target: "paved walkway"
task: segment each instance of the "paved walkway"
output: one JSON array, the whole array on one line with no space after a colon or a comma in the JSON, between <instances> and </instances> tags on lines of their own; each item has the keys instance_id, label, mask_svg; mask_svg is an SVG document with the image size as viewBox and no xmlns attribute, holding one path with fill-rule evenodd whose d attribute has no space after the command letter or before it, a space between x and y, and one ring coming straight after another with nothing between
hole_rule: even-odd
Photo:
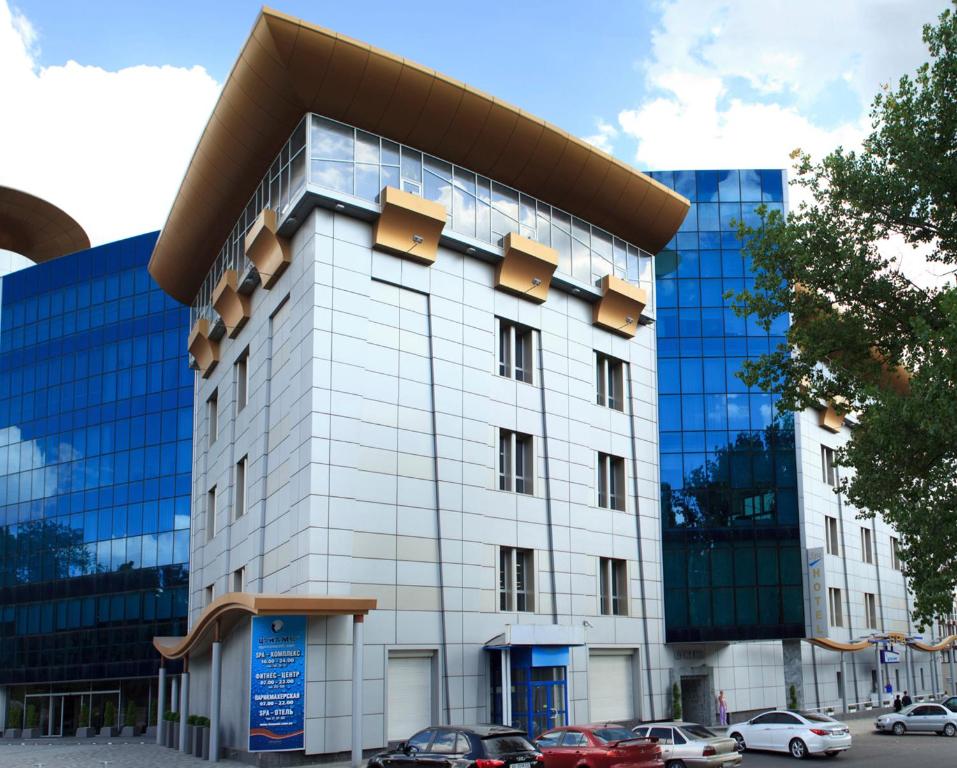
<instances>
[{"instance_id":1,"label":"paved walkway","mask_svg":"<svg viewBox=\"0 0 957 768\"><path fill-rule=\"evenodd\" d=\"M104 738L82 739L43 739L26 741L0 738L0 768L105 768L200 768L211 764L207 762L141 739ZM221 760L219 764L225 768L250 768L246 764L230 760Z\"/></svg>"}]
</instances>

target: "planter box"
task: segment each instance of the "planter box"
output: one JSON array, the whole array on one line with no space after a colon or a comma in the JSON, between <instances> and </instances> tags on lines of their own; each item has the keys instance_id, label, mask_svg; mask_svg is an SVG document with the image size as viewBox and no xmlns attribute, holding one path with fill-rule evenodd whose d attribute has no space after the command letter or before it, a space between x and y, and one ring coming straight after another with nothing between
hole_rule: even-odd
<instances>
[{"instance_id":1,"label":"planter box","mask_svg":"<svg viewBox=\"0 0 957 768\"><path fill-rule=\"evenodd\" d=\"M113 726L103 726L100 730L99 736L114 737L118 735L118 729Z\"/></svg>"},{"instance_id":2,"label":"planter box","mask_svg":"<svg viewBox=\"0 0 957 768\"><path fill-rule=\"evenodd\" d=\"M120 737L131 738L140 735L141 731L141 726L124 726L120 732Z\"/></svg>"},{"instance_id":3,"label":"planter box","mask_svg":"<svg viewBox=\"0 0 957 768\"><path fill-rule=\"evenodd\" d=\"M17 739L21 737L21 733L20 729L14 728L9 728L4 731L3 736L4 738L8 738Z\"/></svg>"},{"instance_id":4,"label":"planter box","mask_svg":"<svg viewBox=\"0 0 957 768\"><path fill-rule=\"evenodd\" d=\"M209 727L197 726L194 729L194 744L193 755L199 758L208 759L209 755Z\"/></svg>"},{"instance_id":5,"label":"planter box","mask_svg":"<svg viewBox=\"0 0 957 768\"><path fill-rule=\"evenodd\" d=\"M42 734L40 728L27 728L22 730L22 738L29 739L40 738Z\"/></svg>"},{"instance_id":6,"label":"planter box","mask_svg":"<svg viewBox=\"0 0 957 768\"><path fill-rule=\"evenodd\" d=\"M193 754L194 748L194 736L195 726L187 724L186 729L186 733L185 752L188 754Z\"/></svg>"},{"instance_id":7,"label":"planter box","mask_svg":"<svg viewBox=\"0 0 957 768\"><path fill-rule=\"evenodd\" d=\"M166 721L166 727L165 742L166 746L172 749L176 749L178 746L178 723L173 721Z\"/></svg>"},{"instance_id":8,"label":"planter box","mask_svg":"<svg viewBox=\"0 0 957 768\"><path fill-rule=\"evenodd\" d=\"M147 727L144 734L147 738L155 740L157 731L157 726L152 725Z\"/></svg>"},{"instance_id":9,"label":"planter box","mask_svg":"<svg viewBox=\"0 0 957 768\"><path fill-rule=\"evenodd\" d=\"M76 733L75 734L76 738L93 738L96 734L96 729L92 727L81 727L76 729Z\"/></svg>"}]
</instances>

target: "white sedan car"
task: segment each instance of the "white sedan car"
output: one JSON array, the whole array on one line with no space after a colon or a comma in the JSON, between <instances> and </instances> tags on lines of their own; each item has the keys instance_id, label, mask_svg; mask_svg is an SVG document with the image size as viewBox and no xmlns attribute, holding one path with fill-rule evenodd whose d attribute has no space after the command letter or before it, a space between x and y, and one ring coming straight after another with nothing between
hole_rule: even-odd
<instances>
[{"instance_id":1,"label":"white sedan car","mask_svg":"<svg viewBox=\"0 0 957 768\"><path fill-rule=\"evenodd\" d=\"M833 757L851 747L852 739L847 725L821 714L791 710L778 710L761 714L748 721L730 726L727 733L737 741L740 749L751 749L789 752L793 757L801 759L813 754L822 754Z\"/></svg>"}]
</instances>

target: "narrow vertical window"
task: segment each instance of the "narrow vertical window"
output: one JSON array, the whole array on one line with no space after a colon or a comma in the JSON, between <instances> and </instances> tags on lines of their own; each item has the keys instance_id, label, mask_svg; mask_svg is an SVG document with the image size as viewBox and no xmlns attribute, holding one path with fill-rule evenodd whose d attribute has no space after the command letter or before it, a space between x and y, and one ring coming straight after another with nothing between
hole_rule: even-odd
<instances>
[{"instance_id":1,"label":"narrow vertical window","mask_svg":"<svg viewBox=\"0 0 957 768\"><path fill-rule=\"evenodd\" d=\"M498 333L498 372L500 376L512 378L527 383L532 383L533 379L534 360L533 345L533 331L529 328L497 317Z\"/></svg>"},{"instance_id":2,"label":"narrow vertical window","mask_svg":"<svg viewBox=\"0 0 957 768\"><path fill-rule=\"evenodd\" d=\"M214 585L210 584L205 588L204 599L204 606L208 606L213 602L214 598Z\"/></svg>"},{"instance_id":3,"label":"narrow vertical window","mask_svg":"<svg viewBox=\"0 0 957 768\"><path fill-rule=\"evenodd\" d=\"M212 446L218 438L218 390L214 390L207 402L208 425L209 437L209 445Z\"/></svg>"},{"instance_id":4,"label":"narrow vertical window","mask_svg":"<svg viewBox=\"0 0 957 768\"><path fill-rule=\"evenodd\" d=\"M620 411L624 410L624 364L621 360L596 352L595 356L596 378L596 403Z\"/></svg>"},{"instance_id":5,"label":"narrow vertical window","mask_svg":"<svg viewBox=\"0 0 957 768\"><path fill-rule=\"evenodd\" d=\"M864 593L865 600L866 626L869 628L877 628L877 620L876 597L874 593Z\"/></svg>"},{"instance_id":6,"label":"narrow vertical window","mask_svg":"<svg viewBox=\"0 0 957 768\"><path fill-rule=\"evenodd\" d=\"M891 536L890 539L891 561L891 566L894 570L901 571L901 566L899 553L900 547L899 538Z\"/></svg>"},{"instance_id":7,"label":"narrow vertical window","mask_svg":"<svg viewBox=\"0 0 957 768\"><path fill-rule=\"evenodd\" d=\"M830 486L836 488L838 484L835 455L835 451L827 446L821 446L822 460L822 469L823 481Z\"/></svg>"},{"instance_id":8,"label":"narrow vertical window","mask_svg":"<svg viewBox=\"0 0 957 768\"><path fill-rule=\"evenodd\" d=\"M836 588L829 588L828 593L829 600L830 620L831 626L839 627L843 627L843 618L841 598L841 590Z\"/></svg>"},{"instance_id":9,"label":"narrow vertical window","mask_svg":"<svg viewBox=\"0 0 957 768\"><path fill-rule=\"evenodd\" d=\"M241 592L245 590L246 579L245 576L246 569L245 566L235 570L232 574L232 592Z\"/></svg>"},{"instance_id":10,"label":"narrow vertical window","mask_svg":"<svg viewBox=\"0 0 957 768\"><path fill-rule=\"evenodd\" d=\"M840 553L838 530L838 523L837 519L831 516L825 516L825 526L826 536L827 554L839 555Z\"/></svg>"},{"instance_id":11,"label":"narrow vertical window","mask_svg":"<svg viewBox=\"0 0 957 768\"><path fill-rule=\"evenodd\" d=\"M211 540L216 532L217 514L216 507L217 503L216 494L216 487L214 484L207 493L207 521L206 530L207 540Z\"/></svg>"},{"instance_id":12,"label":"narrow vertical window","mask_svg":"<svg viewBox=\"0 0 957 768\"><path fill-rule=\"evenodd\" d=\"M246 514L246 502L247 490L246 485L248 456L244 456L236 465L235 474L235 520Z\"/></svg>"},{"instance_id":13,"label":"narrow vertical window","mask_svg":"<svg viewBox=\"0 0 957 768\"><path fill-rule=\"evenodd\" d=\"M872 538L871 530L869 528L861 527L861 537L862 559L865 563L873 564Z\"/></svg>"},{"instance_id":14,"label":"narrow vertical window","mask_svg":"<svg viewBox=\"0 0 957 768\"><path fill-rule=\"evenodd\" d=\"M248 397L248 347L240 356L237 360L234 366L235 370L236 390L236 409L238 414L246 405Z\"/></svg>"},{"instance_id":15,"label":"narrow vertical window","mask_svg":"<svg viewBox=\"0 0 957 768\"><path fill-rule=\"evenodd\" d=\"M622 458L599 452L597 456L597 500L598 506L622 511L626 510L625 475L624 461Z\"/></svg>"},{"instance_id":16,"label":"narrow vertical window","mask_svg":"<svg viewBox=\"0 0 957 768\"><path fill-rule=\"evenodd\" d=\"M529 494L534 494L534 475L535 469L533 443L532 436L503 429L499 429L498 434L498 490L513 491L520 493Z\"/></svg>"},{"instance_id":17,"label":"narrow vertical window","mask_svg":"<svg viewBox=\"0 0 957 768\"><path fill-rule=\"evenodd\" d=\"M600 611L604 615L627 615L627 564L624 560L608 558L599 558Z\"/></svg>"},{"instance_id":18,"label":"narrow vertical window","mask_svg":"<svg viewBox=\"0 0 957 768\"><path fill-rule=\"evenodd\" d=\"M499 608L503 611L511 611L530 612L534 611L534 555L532 550L507 547L499 547Z\"/></svg>"}]
</instances>

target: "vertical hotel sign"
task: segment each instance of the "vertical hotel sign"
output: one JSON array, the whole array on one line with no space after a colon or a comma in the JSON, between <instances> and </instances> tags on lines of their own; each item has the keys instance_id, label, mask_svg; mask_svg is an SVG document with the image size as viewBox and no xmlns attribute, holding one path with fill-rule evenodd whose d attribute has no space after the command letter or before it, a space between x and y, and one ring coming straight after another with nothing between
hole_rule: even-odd
<instances>
[{"instance_id":1,"label":"vertical hotel sign","mask_svg":"<svg viewBox=\"0 0 957 768\"><path fill-rule=\"evenodd\" d=\"M304 750L304 700L306 669L306 616L257 616L252 618L251 641L249 724L249 741L248 748L249 752Z\"/></svg>"},{"instance_id":2,"label":"vertical hotel sign","mask_svg":"<svg viewBox=\"0 0 957 768\"><path fill-rule=\"evenodd\" d=\"M807 548L807 567L809 591L811 631L810 637L827 637L829 632L828 598L825 575L824 551L823 547Z\"/></svg>"}]
</instances>

